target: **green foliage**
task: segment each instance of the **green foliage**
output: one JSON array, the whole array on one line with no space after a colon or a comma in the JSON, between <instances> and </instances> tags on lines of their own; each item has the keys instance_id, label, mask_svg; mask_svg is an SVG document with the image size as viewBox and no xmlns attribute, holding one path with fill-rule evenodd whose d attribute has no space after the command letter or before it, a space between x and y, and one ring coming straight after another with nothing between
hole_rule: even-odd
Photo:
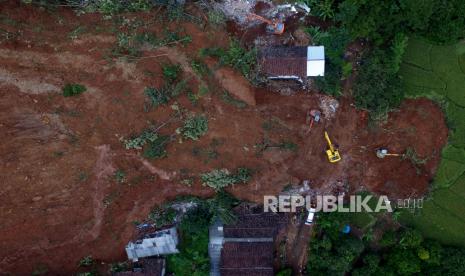
<instances>
[{"instance_id":1,"label":"green foliage","mask_svg":"<svg viewBox=\"0 0 465 276\"><path fill-rule=\"evenodd\" d=\"M344 60L344 53L347 46L350 41L350 37L348 33L345 29L332 27L322 35L318 35L318 44L325 46L326 64L325 76L315 78L315 84L318 90L329 95L336 96L341 96L341 80L343 77L347 77L351 70L351 66L348 70L347 64Z\"/></svg>"},{"instance_id":2,"label":"green foliage","mask_svg":"<svg viewBox=\"0 0 465 276\"><path fill-rule=\"evenodd\" d=\"M124 12L128 12L149 11L152 7L152 2L148 0L123 1L119 0L103 0L85 1L85 2L73 0L68 0L64 1L79 8L84 12L98 12L107 15L113 15Z\"/></svg>"},{"instance_id":3,"label":"green foliage","mask_svg":"<svg viewBox=\"0 0 465 276\"><path fill-rule=\"evenodd\" d=\"M397 33L394 37L394 39L391 46L392 58L391 64L392 68L391 69L393 73L397 73L399 71L402 60L403 55L407 46L408 38L404 33Z\"/></svg>"},{"instance_id":4,"label":"green foliage","mask_svg":"<svg viewBox=\"0 0 465 276\"><path fill-rule=\"evenodd\" d=\"M388 53L378 50L374 50L365 59L364 64L361 68L357 79L354 86L354 99L357 107L370 111L377 115L381 114L385 114L392 109L399 106L404 96L403 90L401 86L401 81L398 75L392 71L392 64L389 58L386 57Z\"/></svg>"},{"instance_id":5,"label":"green foliage","mask_svg":"<svg viewBox=\"0 0 465 276\"><path fill-rule=\"evenodd\" d=\"M221 58L221 63L228 65L240 71L246 77L250 80L254 79L254 71L256 64L256 57L257 53L256 49L246 50L240 45L239 41L235 39L231 39L230 43L229 48Z\"/></svg>"},{"instance_id":6,"label":"green foliage","mask_svg":"<svg viewBox=\"0 0 465 276\"><path fill-rule=\"evenodd\" d=\"M341 86L342 73L341 68L336 65L327 59L324 77L315 77L315 85L318 91L332 96L337 97L342 95Z\"/></svg>"},{"instance_id":7,"label":"green foliage","mask_svg":"<svg viewBox=\"0 0 465 276\"><path fill-rule=\"evenodd\" d=\"M162 70L163 76L166 82L171 83L172 83L178 79L180 72L181 74L181 69L180 65L174 65L166 64L162 66Z\"/></svg>"},{"instance_id":8,"label":"green foliage","mask_svg":"<svg viewBox=\"0 0 465 276\"><path fill-rule=\"evenodd\" d=\"M313 46L314 45L320 45L322 40L328 36L329 36L329 33L326 31L320 30L322 29L318 26L310 26L305 28L305 32L309 34L311 38Z\"/></svg>"},{"instance_id":9,"label":"green foliage","mask_svg":"<svg viewBox=\"0 0 465 276\"><path fill-rule=\"evenodd\" d=\"M65 97L69 97L78 95L86 91L87 90L85 86L80 84L66 84L63 89L63 96Z\"/></svg>"},{"instance_id":10,"label":"green foliage","mask_svg":"<svg viewBox=\"0 0 465 276\"><path fill-rule=\"evenodd\" d=\"M120 169L116 171L114 175L115 180L119 183L124 183L126 180L126 174L122 169L121 171Z\"/></svg>"},{"instance_id":11,"label":"green foliage","mask_svg":"<svg viewBox=\"0 0 465 276\"><path fill-rule=\"evenodd\" d=\"M424 239L420 232L409 228L385 232L379 243L380 247L365 246L359 239L353 236L341 233L341 227L346 223L347 217L342 213L324 213L319 215L315 238L311 239L310 244L307 271L309 275L352 275L356 276L373 275L459 275L452 272L465 272L465 264L459 264L459 260L465 262L465 250L442 245L434 241ZM449 260L449 254L456 254L453 261Z\"/></svg>"},{"instance_id":12,"label":"green foliage","mask_svg":"<svg viewBox=\"0 0 465 276\"><path fill-rule=\"evenodd\" d=\"M167 154L166 149L167 144L171 141L171 136L162 135L157 137L154 141L149 141L148 145L144 151L143 156L149 159L153 159L166 157Z\"/></svg>"},{"instance_id":13,"label":"green foliage","mask_svg":"<svg viewBox=\"0 0 465 276\"><path fill-rule=\"evenodd\" d=\"M306 3L308 7L311 7L311 14L315 16L321 17L324 20L331 19L335 16L336 8L337 1L331 0L301 0L300 2Z\"/></svg>"},{"instance_id":14,"label":"green foliage","mask_svg":"<svg viewBox=\"0 0 465 276\"><path fill-rule=\"evenodd\" d=\"M235 222L237 218L232 211L232 208L240 203L240 201L224 191L225 190L219 190L214 197L208 200L207 201L211 215L210 221L213 222L217 219L219 219L225 224L231 224Z\"/></svg>"},{"instance_id":15,"label":"green foliage","mask_svg":"<svg viewBox=\"0 0 465 276\"><path fill-rule=\"evenodd\" d=\"M292 274L292 270L291 268L288 268L281 270L275 275L278 276L291 276Z\"/></svg>"},{"instance_id":16,"label":"green foliage","mask_svg":"<svg viewBox=\"0 0 465 276\"><path fill-rule=\"evenodd\" d=\"M195 59L191 61L191 66L193 70L196 74L200 76L204 76L208 74L209 73L209 69L207 65L203 62L200 60Z\"/></svg>"},{"instance_id":17,"label":"green foliage","mask_svg":"<svg viewBox=\"0 0 465 276\"><path fill-rule=\"evenodd\" d=\"M112 273L122 272L130 270L129 269L129 264L126 262L118 262L116 263L112 263L110 264L110 268L109 272Z\"/></svg>"},{"instance_id":18,"label":"green foliage","mask_svg":"<svg viewBox=\"0 0 465 276\"><path fill-rule=\"evenodd\" d=\"M123 142L124 144L126 149L142 149L143 146L148 143L156 141L159 137L159 135L154 132L150 130L145 130L138 136L128 140L124 139Z\"/></svg>"},{"instance_id":19,"label":"green foliage","mask_svg":"<svg viewBox=\"0 0 465 276\"><path fill-rule=\"evenodd\" d=\"M220 11L214 10L210 10L207 15L208 17L208 21L210 25L216 28L219 27L223 27L226 23L226 18L224 14Z\"/></svg>"},{"instance_id":20,"label":"green foliage","mask_svg":"<svg viewBox=\"0 0 465 276\"><path fill-rule=\"evenodd\" d=\"M169 90L166 86L164 86L160 88L149 87L145 88L144 92L145 94L150 100L152 107L157 107L161 105L167 104L171 98L171 94Z\"/></svg>"},{"instance_id":21,"label":"green foliage","mask_svg":"<svg viewBox=\"0 0 465 276\"><path fill-rule=\"evenodd\" d=\"M208 186L218 191L228 186L239 183L246 183L251 179L252 173L250 169L244 168L238 168L236 173L232 174L226 169L215 169L210 172L201 174L201 179L204 186Z\"/></svg>"},{"instance_id":22,"label":"green foliage","mask_svg":"<svg viewBox=\"0 0 465 276\"><path fill-rule=\"evenodd\" d=\"M213 198L207 200L189 199L195 202L197 206L188 210L184 215L178 227L180 235L180 243L178 247L180 254L167 255L167 271L176 275L194 275L199 276L208 275L210 271L210 261L208 255L208 245L209 239L208 232L208 228L213 221L220 217L225 223L233 222L235 218L231 211L232 207L237 205L238 201L230 195L220 190Z\"/></svg>"},{"instance_id":23,"label":"green foliage","mask_svg":"<svg viewBox=\"0 0 465 276\"><path fill-rule=\"evenodd\" d=\"M405 229L407 230L401 232L400 234L399 245L404 248L418 248L423 241L423 238L420 232L416 230L412 229Z\"/></svg>"},{"instance_id":24,"label":"green foliage","mask_svg":"<svg viewBox=\"0 0 465 276\"><path fill-rule=\"evenodd\" d=\"M386 231L379 242L380 245L384 247L390 247L394 246L397 242L397 237L395 232L391 231Z\"/></svg>"},{"instance_id":25,"label":"green foliage","mask_svg":"<svg viewBox=\"0 0 465 276\"><path fill-rule=\"evenodd\" d=\"M364 37L369 39L377 45L380 45L392 39L397 33L410 32L421 34L437 42L451 42L456 41L465 35L465 7L462 1L458 0L445 1L441 0L408 1L400 0L392 0L379 2L371 1L345 0L340 3L335 18L343 24L351 33L354 38L359 38Z\"/></svg>"},{"instance_id":26,"label":"green foliage","mask_svg":"<svg viewBox=\"0 0 465 276\"><path fill-rule=\"evenodd\" d=\"M201 48L199 51L199 56L202 57L211 57L220 58L225 55L226 55L226 53L225 49L218 47L214 47L210 48Z\"/></svg>"},{"instance_id":27,"label":"green foliage","mask_svg":"<svg viewBox=\"0 0 465 276\"><path fill-rule=\"evenodd\" d=\"M204 115L192 115L194 116L189 116L184 122L183 126L182 127L177 129L176 131L177 133L182 135L184 138L194 140L198 140L201 136L205 135L208 130L208 118Z\"/></svg>"},{"instance_id":28,"label":"green foliage","mask_svg":"<svg viewBox=\"0 0 465 276\"><path fill-rule=\"evenodd\" d=\"M224 65L228 65L240 71L244 76L250 80L254 80L256 72L255 73L257 50L255 49L247 50L242 47L240 43L237 39L231 39L230 42L229 49L225 50L221 48L205 48L201 49L199 54L201 57L208 56L215 57L220 59L220 63Z\"/></svg>"},{"instance_id":29,"label":"green foliage","mask_svg":"<svg viewBox=\"0 0 465 276\"><path fill-rule=\"evenodd\" d=\"M82 267L88 267L94 265L95 262L91 255L87 256L83 258L79 261L79 266Z\"/></svg>"},{"instance_id":30,"label":"green foliage","mask_svg":"<svg viewBox=\"0 0 465 276\"><path fill-rule=\"evenodd\" d=\"M150 212L148 217L150 221L154 223L156 227L161 227L173 224L177 215L177 211L168 205L165 206L157 207L155 208Z\"/></svg>"},{"instance_id":31,"label":"green foliage","mask_svg":"<svg viewBox=\"0 0 465 276\"><path fill-rule=\"evenodd\" d=\"M430 13L432 14L428 17L429 21L428 24L422 25L421 19L421 15L414 18L420 18L420 22L416 24L422 26L427 26L427 28L422 28L421 34L431 40L442 43L452 43L457 41L465 36L465 6L461 0L454 0L442 1L438 0L434 1L430 0L423 2L422 4L420 0L420 6L425 6L425 2L426 2L426 12Z\"/></svg>"}]
</instances>

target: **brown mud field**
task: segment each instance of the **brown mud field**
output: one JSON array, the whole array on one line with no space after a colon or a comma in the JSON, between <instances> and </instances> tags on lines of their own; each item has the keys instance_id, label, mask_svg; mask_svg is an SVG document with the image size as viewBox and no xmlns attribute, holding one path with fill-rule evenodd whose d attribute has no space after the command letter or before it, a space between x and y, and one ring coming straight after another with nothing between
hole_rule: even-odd
<instances>
[{"instance_id":1,"label":"brown mud field","mask_svg":"<svg viewBox=\"0 0 465 276\"><path fill-rule=\"evenodd\" d=\"M447 139L447 130L443 114L438 106L426 99L408 100L381 126L369 126L366 112L356 110L349 98L341 98L335 112L325 104L333 99L320 94L299 92L291 96L284 96L259 88L239 86L237 91L212 77L204 79L195 76L188 66L201 48L228 46L228 35L222 29L186 22L165 24L191 36L192 42L186 45L177 44L143 51L142 58L129 62L121 58L108 59L107 54L116 42L115 24L96 15L76 15L70 10L60 9L53 11L43 10L14 2L1 2L0 7L0 28L14 35L0 42L0 230L0 274L27 275L44 266L50 274L68 275L76 271L78 260L89 255L106 263L125 260L124 247L134 231L134 221L143 221L153 207L181 195L191 194L204 197L213 195L214 191L201 185L198 178L191 187L181 183L182 175L195 175L218 168L248 167L255 172L249 184L240 184L227 189L240 199L262 202L263 195L276 195L290 184L298 185L304 179L312 180L312 188L331 193L338 182L348 182L351 193L363 190L384 194L397 198L421 196L426 192L439 160L440 151ZM126 150L121 140L167 120L174 112L170 106L175 101L184 108L209 117L209 132L198 141L176 139L167 146L167 158L146 160L138 150ZM195 94L202 83L208 83L211 90L193 105L184 93L164 107L145 110L146 97L142 91L148 86L160 86L162 82L161 67L165 63L181 64L183 76L189 79L188 86ZM374 152L379 146L386 146L393 152L403 153L410 147L422 158L427 160L425 164L415 164L409 160L397 157L377 158ZM323 136L325 128L341 151L342 161L336 164L328 163L324 151L327 146ZM235 95L255 96L256 105L240 108L223 101L222 94L224 89ZM65 83L78 83L86 85L87 91L79 96L65 98L60 94ZM326 111L321 122L308 132L306 112L314 108ZM298 146L295 151L276 148L259 151L259 144L265 141L274 144L290 141ZM226 68L222 76L241 84L246 83L238 72ZM175 121L160 130L162 134L172 135L182 122ZM157 14L151 13L125 16L150 21ZM160 35L164 29L155 23L146 27L147 31ZM125 171L125 181L121 184L113 177L118 170ZM77 37L71 36L79 26L83 30ZM208 150L216 152L213 156L201 153Z\"/></svg>"}]
</instances>

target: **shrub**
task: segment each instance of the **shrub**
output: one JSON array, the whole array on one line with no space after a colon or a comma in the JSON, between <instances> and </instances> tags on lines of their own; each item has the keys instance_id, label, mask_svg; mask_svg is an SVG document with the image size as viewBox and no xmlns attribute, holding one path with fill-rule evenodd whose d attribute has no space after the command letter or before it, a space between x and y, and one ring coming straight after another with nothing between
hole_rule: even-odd
<instances>
[{"instance_id":1,"label":"shrub","mask_svg":"<svg viewBox=\"0 0 465 276\"><path fill-rule=\"evenodd\" d=\"M171 139L170 136L166 136L162 135L164 136L159 136L153 141L149 141L148 145L143 154L143 156L150 159L161 158L166 157L167 153L166 151L166 147L168 143Z\"/></svg>"},{"instance_id":2,"label":"shrub","mask_svg":"<svg viewBox=\"0 0 465 276\"><path fill-rule=\"evenodd\" d=\"M244 183L244 184L248 182L251 178L252 174L252 171L251 170L247 168L241 168L243 167L239 168L238 168L236 173L233 177L235 178L236 182Z\"/></svg>"},{"instance_id":3,"label":"shrub","mask_svg":"<svg viewBox=\"0 0 465 276\"><path fill-rule=\"evenodd\" d=\"M215 169L210 172L201 174L201 178L203 185L208 186L218 191L228 186L239 183L246 183L250 180L252 173L250 169L246 168L238 168L236 174L232 174L226 169Z\"/></svg>"},{"instance_id":4,"label":"shrub","mask_svg":"<svg viewBox=\"0 0 465 276\"><path fill-rule=\"evenodd\" d=\"M208 72L209 74L209 69L207 65L203 62L199 60L192 60L191 62L191 66L193 70L196 74L200 76L205 76Z\"/></svg>"},{"instance_id":5,"label":"shrub","mask_svg":"<svg viewBox=\"0 0 465 276\"><path fill-rule=\"evenodd\" d=\"M177 215L177 211L171 207L169 206L160 206L162 207L157 207L152 210L149 214L148 218L154 223L156 227L162 227L164 226L173 224Z\"/></svg>"},{"instance_id":6,"label":"shrub","mask_svg":"<svg viewBox=\"0 0 465 276\"><path fill-rule=\"evenodd\" d=\"M86 91L87 90L85 86L80 84L66 84L63 89L63 96L65 97L69 97L78 95Z\"/></svg>"},{"instance_id":7,"label":"shrub","mask_svg":"<svg viewBox=\"0 0 465 276\"><path fill-rule=\"evenodd\" d=\"M129 270L129 266L127 262L116 262L118 263L114 263L110 264L110 273L123 272Z\"/></svg>"},{"instance_id":8,"label":"shrub","mask_svg":"<svg viewBox=\"0 0 465 276\"><path fill-rule=\"evenodd\" d=\"M171 98L170 92L168 88L164 86L160 88L149 87L145 88L144 92L147 97L149 98L150 102L153 107L157 107L161 105L167 104Z\"/></svg>"},{"instance_id":9,"label":"shrub","mask_svg":"<svg viewBox=\"0 0 465 276\"><path fill-rule=\"evenodd\" d=\"M209 11L207 15L209 24L215 27L220 27L224 26L226 22L226 18L224 14L220 11L212 10L210 11Z\"/></svg>"},{"instance_id":10,"label":"shrub","mask_svg":"<svg viewBox=\"0 0 465 276\"><path fill-rule=\"evenodd\" d=\"M83 258L79 261L79 266L82 267L87 267L92 266L95 262L90 254L89 256L87 256Z\"/></svg>"},{"instance_id":11,"label":"shrub","mask_svg":"<svg viewBox=\"0 0 465 276\"><path fill-rule=\"evenodd\" d=\"M143 146L149 142L152 142L156 141L159 137L155 132L149 130L145 130L138 136L128 140L123 140L126 149L142 149Z\"/></svg>"},{"instance_id":12,"label":"shrub","mask_svg":"<svg viewBox=\"0 0 465 276\"><path fill-rule=\"evenodd\" d=\"M162 66L162 71L164 79L169 83L172 83L178 78L181 71L181 69L180 65L172 65L166 64Z\"/></svg>"},{"instance_id":13,"label":"shrub","mask_svg":"<svg viewBox=\"0 0 465 276\"><path fill-rule=\"evenodd\" d=\"M199 54L201 57L208 56L215 57L220 59L220 63L224 65L228 65L240 71L247 79L252 80L255 78L255 72L256 60L257 52L255 48L248 50L244 49L241 45L237 39L231 39L229 47L227 50L220 48L205 48L201 49Z\"/></svg>"},{"instance_id":14,"label":"shrub","mask_svg":"<svg viewBox=\"0 0 465 276\"><path fill-rule=\"evenodd\" d=\"M227 169L221 169L219 170L214 170L208 173L205 173L201 175L201 179L204 185L208 186L216 190L220 190L228 186L236 183L236 179L230 173Z\"/></svg>"},{"instance_id":15,"label":"shrub","mask_svg":"<svg viewBox=\"0 0 465 276\"><path fill-rule=\"evenodd\" d=\"M177 134L182 134L183 137L188 139L197 140L202 136L208 131L208 119L206 116L202 115L193 115L195 116L190 116L184 121L184 125L176 130Z\"/></svg>"},{"instance_id":16,"label":"shrub","mask_svg":"<svg viewBox=\"0 0 465 276\"><path fill-rule=\"evenodd\" d=\"M126 180L126 173L122 170L117 170L114 175L115 180L119 183L124 183Z\"/></svg>"},{"instance_id":17,"label":"shrub","mask_svg":"<svg viewBox=\"0 0 465 276\"><path fill-rule=\"evenodd\" d=\"M228 65L240 71L244 76L250 80L254 79L254 68L255 70L257 52L255 48L251 49L252 50L247 50L242 47L237 39L232 39L230 42L229 48L224 55L220 59L221 63Z\"/></svg>"}]
</instances>

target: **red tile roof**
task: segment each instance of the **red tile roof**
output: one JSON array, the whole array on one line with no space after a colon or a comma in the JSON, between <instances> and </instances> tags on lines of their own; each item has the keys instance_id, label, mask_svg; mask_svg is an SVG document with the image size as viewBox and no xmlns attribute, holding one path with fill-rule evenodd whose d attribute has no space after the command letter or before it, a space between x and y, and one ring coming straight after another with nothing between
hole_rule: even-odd
<instances>
[{"instance_id":1,"label":"red tile roof","mask_svg":"<svg viewBox=\"0 0 465 276\"><path fill-rule=\"evenodd\" d=\"M265 74L270 77L287 76L297 76L301 78L306 78L307 74L306 70L307 58L307 47L298 47L276 46L261 49L259 53L259 62L260 70Z\"/></svg>"},{"instance_id":2,"label":"red tile roof","mask_svg":"<svg viewBox=\"0 0 465 276\"><path fill-rule=\"evenodd\" d=\"M223 246L221 257L221 268L225 268L229 269L236 268L273 268L273 254L274 250L272 242L226 242Z\"/></svg>"},{"instance_id":3,"label":"red tile roof","mask_svg":"<svg viewBox=\"0 0 465 276\"><path fill-rule=\"evenodd\" d=\"M307 75L307 62L305 58L263 58L259 64L261 72L265 74L269 77L295 76L302 78L300 79L305 79Z\"/></svg>"}]
</instances>

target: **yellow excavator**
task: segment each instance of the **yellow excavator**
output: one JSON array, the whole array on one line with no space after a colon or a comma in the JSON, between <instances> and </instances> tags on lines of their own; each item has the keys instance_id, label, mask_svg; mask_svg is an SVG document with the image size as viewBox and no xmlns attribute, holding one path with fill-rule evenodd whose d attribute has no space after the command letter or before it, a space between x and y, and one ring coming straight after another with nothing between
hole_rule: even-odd
<instances>
[{"instance_id":1,"label":"yellow excavator","mask_svg":"<svg viewBox=\"0 0 465 276\"><path fill-rule=\"evenodd\" d=\"M252 13L251 12L248 16L249 21L250 20L258 20L267 24L266 28L267 32L279 35L283 34L284 30L284 23L279 19L274 19L270 20L256 14Z\"/></svg>"},{"instance_id":2,"label":"yellow excavator","mask_svg":"<svg viewBox=\"0 0 465 276\"><path fill-rule=\"evenodd\" d=\"M327 132L325 131L324 135L329 147L326 151L327 156L330 163L335 163L341 160L341 157L339 152L337 148L335 148L331 141Z\"/></svg>"}]
</instances>

